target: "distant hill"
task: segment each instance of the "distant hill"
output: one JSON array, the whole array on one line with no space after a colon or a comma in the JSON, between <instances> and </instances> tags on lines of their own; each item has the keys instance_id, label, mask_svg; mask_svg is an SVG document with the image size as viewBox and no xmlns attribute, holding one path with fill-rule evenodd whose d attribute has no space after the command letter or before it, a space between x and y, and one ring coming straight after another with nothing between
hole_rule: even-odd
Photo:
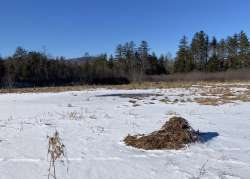
<instances>
[{"instance_id":1,"label":"distant hill","mask_svg":"<svg viewBox=\"0 0 250 179\"><path fill-rule=\"evenodd\" d=\"M97 57L91 56L85 56L85 57L71 58L66 60L68 61L77 62L81 62L79 63L83 62L83 63L88 61L92 61L97 59Z\"/></svg>"}]
</instances>

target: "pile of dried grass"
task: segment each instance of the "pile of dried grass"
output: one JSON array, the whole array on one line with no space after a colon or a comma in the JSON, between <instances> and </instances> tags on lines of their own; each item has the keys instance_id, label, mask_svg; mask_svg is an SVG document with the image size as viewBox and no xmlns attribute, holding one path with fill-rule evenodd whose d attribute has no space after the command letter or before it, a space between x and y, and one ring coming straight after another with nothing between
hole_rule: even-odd
<instances>
[{"instance_id":1,"label":"pile of dried grass","mask_svg":"<svg viewBox=\"0 0 250 179\"><path fill-rule=\"evenodd\" d=\"M173 117L158 131L156 131L148 135L137 135L133 136L129 135L124 139L125 144L133 147L148 150L170 149L180 149L184 147L187 144L199 141L199 136L198 132L194 131L187 121L183 118L179 117Z\"/></svg>"}]
</instances>

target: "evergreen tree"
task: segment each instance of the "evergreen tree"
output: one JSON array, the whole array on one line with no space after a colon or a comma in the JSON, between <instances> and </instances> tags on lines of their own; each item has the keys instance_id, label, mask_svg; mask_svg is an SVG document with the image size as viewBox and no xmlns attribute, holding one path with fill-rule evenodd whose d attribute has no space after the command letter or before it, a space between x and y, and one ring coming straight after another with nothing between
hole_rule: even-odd
<instances>
[{"instance_id":1,"label":"evergreen tree","mask_svg":"<svg viewBox=\"0 0 250 179\"><path fill-rule=\"evenodd\" d=\"M177 72L188 72L192 70L193 68L193 64L188 43L186 36L184 36L180 41L179 50L178 50L176 59L174 67L174 71Z\"/></svg>"},{"instance_id":2,"label":"evergreen tree","mask_svg":"<svg viewBox=\"0 0 250 179\"><path fill-rule=\"evenodd\" d=\"M229 58L236 57L238 55L239 47L238 40L238 36L236 33L233 37L229 36L227 39L227 49Z\"/></svg>"},{"instance_id":3,"label":"evergreen tree","mask_svg":"<svg viewBox=\"0 0 250 179\"><path fill-rule=\"evenodd\" d=\"M5 66L4 62L0 56L0 84L3 80L3 78L5 74Z\"/></svg>"},{"instance_id":4,"label":"evergreen tree","mask_svg":"<svg viewBox=\"0 0 250 179\"><path fill-rule=\"evenodd\" d=\"M208 69L208 71L213 72L219 71L221 67L220 65L220 61L218 56L219 52L219 43L218 45L217 40L214 36L211 41L209 47L210 51L209 56L210 56L207 67Z\"/></svg>"},{"instance_id":5,"label":"evergreen tree","mask_svg":"<svg viewBox=\"0 0 250 179\"><path fill-rule=\"evenodd\" d=\"M150 51L149 46L147 41L142 41L138 49L139 55L140 53L141 58L147 58L149 54L149 49Z\"/></svg>"},{"instance_id":6,"label":"evergreen tree","mask_svg":"<svg viewBox=\"0 0 250 179\"><path fill-rule=\"evenodd\" d=\"M146 74L149 75L154 75L158 74L158 75L160 74L158 70L158 60L156 55L153 51L152 55L149 55L148 57L149 67L146 71Z\"/></svg>"},{"instance_id":7,"label":"evergreen tree","mask_svg":"<svg viewBox=\"0 0 250 179\"><path fill-rule=\"evenodd\" d=\"M215 72L220 71L221 65L220 67L221 63L220 65L220 60L219 60L217 55L214 54L209 60L208 63L208 71L211 72Z\"/></svg>"},{"instance_id":8,"label":"evergreen tree","mask_svg":"<svg viewBox=\"0 0 250 179\"><path fill-rule=\"evenodd\" d=\"M246 34L242 30L239 35L239 57L243 65L243 67L249 67L250 65L250 61L249 57L250 51L250 43L248 38Z\"/></svg>"},{"instance_id":9,"label":"evergreen tree","mask_svg":"<svg viewBox=\"0 0 250 179\"><path fill-rule=\"evenodd\" d=\"M203 32L205 31L200 31L195 34L192 40L191 46L191 50L192 56L195 66L196 69L204 71L206 70L206 67L208 59L208 51L209 41L208 36Z\"/></svg>"},{"instance_id":10,"label":"evergreen tree","mask_svg":"<svg viewBox=\"0 0 250 179\"><path fill-rule=\"evenodd\" d=\"M20 59L26 56L27 55L27 51L23 48L19 46L20 47L17 47L15 52L13 56L14 59Z\"/></svg>"},{"instance_id":11,"label":"evergreen tree","mask_svg":"<svg viewBox=\"0 0 250 179\"><path fill-rule=\"evenodd\" d=\"M222 38L218 44L218 57L219 59L224 61L225 60L227 59L227 45L225 40L223 39Z\"/></svg>"},{"instance_id":12,"label":"evergreen tree","mask_svg":"<svg viewBox=\"0 0 250 179\"><path fill-rule=\"evenodd\" d=\"M166 68L168 64L168 59L165 60L165 59L164 55L160 55L159 59L158 60L158 70L160 74L169 74L170 72L169 73L168 68Z\"/></svg>"},{"instance_id":13,"label":"evergreen tree","mask_svg":"<svg viewBox=\"0 0 250 179\"><path fill-rule=\"evenodd\" d=\"M238 35L236 33L235 35L231 37L230 35L227 39L227 48L229 64L229 67L232 68L236 69L241 68L242 64L241 66L241 61L238 57L239 47Z\"/></svg>"},{"instance_id":14,"label":"evergreen tree","mask_svg":"<svg viewBox=\"0 0 250 179\"><path fill-rule=\"evenodd\" d=\"M120 43L116 48L115 54L115 58L118 60L121 60L122 58L123 51L123 47Z\"/></svg>"},{"instance_id":15,"label":"evergreen tree","mask_svg":"<svg viewBox=\"0 0 250 179\"><path fill-rule=\"evenodd\" d=\"M167 73L174 73L174 66L175 62L172 57L170 53L168 53L168 54L164 56L164 66L166 70Z\"/></svg>"},{"instance_id":16,"label":"evergreen tree","mask_svg":"<svg viewBox=\"0 0 250 179\"><path fill-rule=\"evenodd\" d=\"M219 68L220 71L225 70L227 70L227 62L226 64L228 56L227 49L227 45L225 40L223 39L222 38L218 44L218 48L217 46L218 52L218 59L220 63Z\"/></svg>"},{"instance_id":17,"label":"evergreen tree","mask_svg":"<svg viewBox=\"0 0 250 179\"><path fill-rule=\"evenodd\" d=\"M149 66L148 56L149 58L149 53L150 49L147 41L142 41L138 49L138 53L139 53L142 65L142 69L144 73L147 69L151 68Z\"/></svg>"},{"instance_id":18,"label":"evergreen tree","mask_svg":"<svg viewBox=\"0 0 250 179\"><path fill-rule=\"evenodd\" d=\"M218 45L216 37L213 37L209 47L210 47L210 56L213 56L211 57L216 56L218 55Z\"/></svg>"}]
</instances>

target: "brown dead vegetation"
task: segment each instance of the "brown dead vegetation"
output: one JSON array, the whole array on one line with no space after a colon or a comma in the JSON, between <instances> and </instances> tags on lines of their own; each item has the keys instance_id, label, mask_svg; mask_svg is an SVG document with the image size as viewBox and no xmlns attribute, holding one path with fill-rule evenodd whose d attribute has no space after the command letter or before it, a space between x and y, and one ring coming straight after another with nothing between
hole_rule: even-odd
<instances>
[{"instance_id":1,"label":"brown dead vegetation","mask_svg":"<svg viewBox=\"0 0 250 179\"><path fill-rule=\"evenodd\" d=\"M190 82L183 83L175 82L145 82L141 83L134 83L123 85L90 85L72 86L52 87L44 87L24 88L4 88L0 89L0 93L52 93L71 91L75 91L90 90L101 88L112 89L124 89L128 90L139 89L151 89L156 88L160 89L177 88L187 88L191 87L194 83Z\"/></svg>"},{"instance_id":2,"label":"brown dead vegetation","mask_svg":"<svg viewBox=\"0 0 250 179\"><path fill-rule=\"evenodd\" d=\"M250 95L246 93L246 94L237 95L230 98L231 100L235 101L250 102Z\"/></svg>"},{"instance_id":3,"label":"brown dead vegetation","mask_svg":"<svg viewBox=\"0 0 250 179\"><path fill-rule=\"evenodd\" d=\"M228 103L232 102L229 100L223 100L220 98L195 98L195 101L200 104L203 105L211 105L215 106Z\"/></svg>"},{"instance_id":4,"label":"brown dead vegetation","mask_svg":"<svg viewBox=\"0 0 250 179\"><path fill-rule=\"evenodd\" d=\"M50 162L48 173L48 179L52 178L54 179L58 178L56 176L56 171L55 162L59 159L65 155L64 149L65 147L63 143L62 144L61 140L59 136L59 133L56 131L54 135L51 137L48 136L49 143L48 146L48 154Z\"/></svg>"},{"instance_id":5,"label":"brown dead vegetation","mask_svg":"<svg viewBox=\"0 0 250 179\"><path fill-rule=\"evenodd\" d=\"M203 87L201 88L202 92L199 94L204 97L196 98L193 100L202 105L218 105L230 103L234 103L236 101L249 102L250 100L250 91L248 87L246 86L242 86L247 89L243 91L239 91L233 92L232 89L234 87L242 87L240 86L234 85L236 86L228 85L230 86L224 85L224 87L214 85L212 86L207 88Z\"/></svg>"},{"instance_id":6,"label":"brown dead vegetation","mask_svg":"<svg viewBox=\"0 0 250 179\"><path fill-rule=\"evenodd\" d=\"M138 102L135 100L129 100L129 104L130 103L134 104Z\"/></svg>"},{"instance_id":7,"label":"brown dead vegetation","mask_svg":"<svg viewBox=\"0 0 250 179\"><path fill-rule=\"evenodd\" d=\"M139 104L133 104L133 107L139 107L141 105Z\"/></svg>"},{"instance_id":8,"label":"brown dead vegetation","mask_svg":"<svg viewBox=\"0 0 250 179\"><path fill-rule=\"evenodd\" d=\"M136 136L128 135L124 140L124 141L126 145L141 149L150 150L171 149L179 149L183 148L187 144L193 143L199 141L199 137L198 132L194 131L187 121L183 118L179 117L173 117L158 131L156 131L148 135L134 135Z\"/></svg>"},{"instance_id":9,"label":"brown dead vegetation","mask_svg":"<svg viewBox=\"0 0 250 179\"><path fill-rule=\"evenodd\" d=\"M209 86L213 87L224 86L224 85L229 88L232 87L245 87L250 89L250 85L249 81L236 81L222 82L224 83L219 82L199 81L171 81L167 82L161 81L163 82L152 82L134 83L123 85L85 85L73 86L51 87L45 87L23 88L12 88L8 89L4 88L0 89L0 93L42 93L55 92L76 91L89 90L101 88L112 89L124 89L128 90L137 89L164 89L179 88L188 89L194 86L201 88L205 86ZM242 85L243 82L246 85Z\"/></svg>"}]
</instances>

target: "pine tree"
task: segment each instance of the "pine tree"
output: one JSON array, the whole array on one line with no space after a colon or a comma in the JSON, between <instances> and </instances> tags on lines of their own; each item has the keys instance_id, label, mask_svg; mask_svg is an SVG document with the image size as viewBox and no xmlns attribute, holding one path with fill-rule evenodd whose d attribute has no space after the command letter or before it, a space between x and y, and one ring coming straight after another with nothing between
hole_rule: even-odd
<instances>
[{"instance_id":1,"label":"pine tree","mask_svg":"<svg viewBox=\"0 0 250 179\"><path fill-rule=\"evenodd\" d=\"M236 57L238 55L239 47L238 40L238 36L236 33L233 37L229 36L227 39L227 49L229 58Z\"/></svg>"},{"instance_id":2,"label":"pine tree","mask_svg":"<svg viewBox=\"0 0 250 179\"><path fill-rule=\"evenodd\" d=\"M112 71L113 72L114 63L114 59L112 54L111 54L108 61L108 65L109 67Z\"/></svg>"},{"instance_id":3,"label":"pine tree","mask_svg":"<svg viewBox=\"0 0 250 179\"><path fill-rule=\"evenodd\" d=\"M208 71L211 72L215 72L220 71L221 66L219 65L221 65L217 55L214 54L209 60L208 63Z\"/></svg>"},{"instance_id":4,"label":"pine tree","mask_svg":"<svg viewBox=\"0 0 250 179\"><path fill-rule=\"evenodd\" d=\"M239 35L239 57L241 61L241 62L243 65L243 67L249 67L250 65L250 61L249 57L250 51L250 43L248 38L245 32L241 31Z\"/></svg>"},{"instance_id":5,"label":"pine tree","mask_svg":"<svg viewBox=\"0 0 250 179\"><path fill-rule=\"evenodd\" d=\"M238 57L239 47L238 35L236 33L235 35L231 37L230 35L227 39L227 48L229 64L229 67L232 68L236 69L241 68L242 64L241 65L241 61Z\"/></svg>"},{"instance_id":6,"label":"pine tree","mask_svg":"<svg viewBox=\"0 0 250 179\"><path fill-rule=\"evenodd\" d=\"M149 46L147 41L142 41L138 49L138 51L142 58L147 58L149 54L149 49L150 51Z\"/></svg>"},{"instance_id":7,"label":"pine tree","mask_svg":"<svg viewBox=\"0 0 250 179\"><path fill-rule=\"evenodd\" d=\"M152 54L148 56L149 67L146 71L146 74L149 75L154 75L159 74L158 67L158 59L155 53L153 52Z\"/></svg>"},{"instance_id":8,"label":"pine tree","mask_svg":"<svg viewBox=\"0 0 250 179\"><path fill-rule=\"evenodd\" d=\"M193 64L188 43L186 36L185 36L180 40L179 51L178 49L176 60L174 66L174 71L177 72L188 72L192 70L193 70Z\"/></svg>"},{"instance_id":9,"label":"pine tree","mask_svg":"<svg viewBox=\"0 0 250 179\"><path fill-rule=\"evenodd\" d=\"M142 69L144 73L147 69L151 68L149 66L148 56L149 58L149 53L150 49L147 41L142 41L138 49L138 53L139 53L142 65Z\"/></svg>"},{"instance_id":10,"label":"pine tree","mask_svg":"<svg viewBox=\"0 0 250 179\"><path fill-rule=\"evenodd\" d=\"M220 71L225 70L227 70L227 57L228 59L227 46L226 41L223 39L222 38L218 44L218 48L217 46L218 52L218 59L220 63L219 68Z\"/></svg>"},{"instance_id":11,"label":"pine tree","mask_svg":"<svg viewBox=\"0 0 250 179\"><path fill-rule=\"evenodd\" d=\"M25 49L21 47L17 47L15 52L13 56L14 59L20 59L26 56L27 55L27 51Z\"/></svg>"},{"instance_id":12,"label":"pine tree","mask_svg":"<svg viewBox=\"0 0 250 179\"><path fill-rule=\"evenodd\" d=\"M121 60L122 58L123 51L123 47L120 43L116 48L115 54L115 58L118 60Z\"/></svg>"},{"instance_id":13,"label":"pine tree","mask_svg":"<svg viewBox=\"0 0 250 179\"><path fill-rule=\"evenodd\" d=\"M160 55L159 59L158 60L158 70L160 74L168 74L171 72L167 71L166 65L168 64L168 63L167 59L168 60L167 58L166 61L164 55Z\"/></svg>"},{"instance_id":14,"label":"pine tree","mask_svg":"<svg viewBox=\"0 0 250 179\"><path fill-rule=\"evenodd\" d=\"M210 48L209 47L210 51L210 56L213 56L211 57L216 56L218 55L218 45L216 37L213 37L211 42L209 46Z\"/></svg>"},{"instance_id":15,"label":"pine tree","mask_svg":"<svg viewBox=\"0 0 250 179\"><path fill-rule=\"evenodd\" d=\"M224 61L225 60L227 59L227 45L225 40L223 39L222 38L218 44L218 57L219 59Z\"/></svg>"},{"instance_id":16,"label":"pine tree","mask_svg":"<svg viewBox=\"0 0 250 179\"><path fill-rule=\"evenodd\" d=\"M0 58L0 85L2 81L3 83L3 78L5 74L5 69L4 60L3 62L2 58Z\"/></svg>"},{"instance_id":17,"label":"pine tree","mask_svg":"<svg viewBox=\"0 0 250 179\"><path fill-rule=\"evenodd\" d=\"M220 69L220 62L218 57L218 53L219 49L218 51L219 46L217 42L217 39L214 37L213 36L211 43L210 41L209 50L210 48L209 53L210 51L209 56L210 56L207 67L208 69L208 71L213 72L219 71Z\"/></svg>"},{"instance_id":18,"label":"pine tree","mask_svg":"<svg viewBox=\"0 0 250 179\"><path fill-rule=\"evenodd\" d=\"M200 31L195 34L192 40L191 47L191 51L193 60L195 64L195 68L199 70L205 71L208 59L208 51L209 41L208 36L203 32L205 31Z\"/></svg>"}]
</instances>

